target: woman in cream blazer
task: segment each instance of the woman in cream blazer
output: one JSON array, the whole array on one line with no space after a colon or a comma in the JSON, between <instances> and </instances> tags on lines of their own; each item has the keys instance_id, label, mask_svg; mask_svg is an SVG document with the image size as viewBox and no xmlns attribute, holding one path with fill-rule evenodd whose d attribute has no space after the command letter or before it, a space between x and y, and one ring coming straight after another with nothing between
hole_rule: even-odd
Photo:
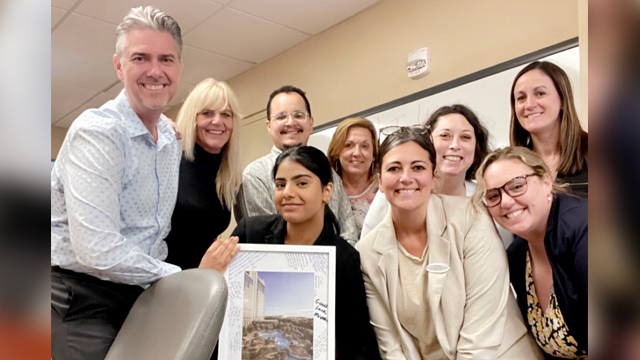
<instances>
[{"instance_id":1,"label":"woman in cream blazer","mask_svg":"<svg viewBox=\"0 0 640 360\"><path fill-rule=\"evenodd\" d=\"M426 131L414 128L404 128L386 138L380 149L380 189L388 198L391 209L382 222L356 245L360 253L369 309L383 359L422 359L425 350L434 355L429 359L543 359L534 341L528 334L510 289L506 254L493 222L485 210L480 211L473 209L469 198L430 194L436 180L433 176L433 163L435 151ZM402 284L399 264L406 252L419 255L413 259L420 261L425 260L426 302L412 300L425 310L399 316L398 290L406 298L404 291L414 286L410 282ZM416 337L408 329L410 324L402 323L402 319L423 319L429 330ZM417 234L423 234L424 244L415 241ZM432 332L437 339L426 339ZM417 282L423 281L419 272Z\"/></svg>"}]
</instances>

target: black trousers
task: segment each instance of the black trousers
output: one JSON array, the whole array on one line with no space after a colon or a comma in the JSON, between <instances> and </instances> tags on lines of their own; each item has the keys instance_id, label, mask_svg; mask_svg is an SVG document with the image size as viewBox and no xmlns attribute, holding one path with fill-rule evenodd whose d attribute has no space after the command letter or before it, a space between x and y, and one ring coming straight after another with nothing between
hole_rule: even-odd
<instances>
[{"instance_id":1,"label":"black trousers","mask_svg":"<svg viewBox=\"0 0 640 360\"><path fill-rule=\"evenodd\" d=\"M141 286L119 284L101 280L92 276L55 267L51 267L51 355L53 360L103 360L135 301L143 290Z\"/></svg>"}]
</instances>

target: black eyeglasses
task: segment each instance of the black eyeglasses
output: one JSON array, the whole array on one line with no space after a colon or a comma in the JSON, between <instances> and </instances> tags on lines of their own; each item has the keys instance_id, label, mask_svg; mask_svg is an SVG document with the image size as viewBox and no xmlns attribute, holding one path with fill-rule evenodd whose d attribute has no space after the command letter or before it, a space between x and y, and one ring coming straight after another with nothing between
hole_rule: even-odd
<instances>
[{"instance_id":1,"label":"black eyeglasses","mask_svg":"<svg viewBox=\"0 0 640 360\"><path fill-rule=\"evenodd\" d=\"M383 127L379 130L379 134L387 136L400 131L414 131L421 135L430 132L430 126L422 124L414 124L416 125L404 126L392 125Z\"/></svg>"},{"instance_id":2,"label":"black eyeglasses","mask_svg":"<svg viewBox=\"0 0 640 360\"><path fill-rule=\"evenodd\" d=\"M502 193L499 189L503 189L506 194L513 198L523 195L527 190L527 178L531 176L538 175L534 173L524 175L515 177L505 183L503 186L495 188L490 189L485 192L484 202L487 207L494 207L501 203L502 199Z\"/></svg>"}]
</instances>

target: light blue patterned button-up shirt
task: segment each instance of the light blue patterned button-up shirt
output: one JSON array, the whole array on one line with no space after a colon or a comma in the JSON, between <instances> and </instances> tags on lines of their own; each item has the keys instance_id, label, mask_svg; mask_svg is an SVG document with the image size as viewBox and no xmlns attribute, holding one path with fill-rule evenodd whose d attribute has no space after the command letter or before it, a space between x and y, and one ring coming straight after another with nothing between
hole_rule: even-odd
<instances>
[{"instance_id":1,"label":"light blue patterned button-up shirt","mask_svg":"<svg viewBox=\"0 0 640 360\"><path fill-rule=\"evenodd\" d=\"M179 271L179 267L162 261L167 257L167 246L163 239L170 233L170 220L176 202L181 147L163 115L157 125L158 135L157 143L131 107L122 91L115 100L109 101L100 108L85 111L74 122L68 132L51 173L51 265L91 275L104 280L146 287L158 279Z\"/></svg>"}]
</instances>

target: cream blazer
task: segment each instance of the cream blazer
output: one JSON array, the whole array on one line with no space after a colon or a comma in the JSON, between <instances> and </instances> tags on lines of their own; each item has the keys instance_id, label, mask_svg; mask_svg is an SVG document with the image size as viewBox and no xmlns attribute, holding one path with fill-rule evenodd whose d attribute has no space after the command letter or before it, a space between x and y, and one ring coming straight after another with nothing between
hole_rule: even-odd
<instances>
[{"instance_id":1,"label":"cream blazer","mask_svg":"<svg viewBox=\"0 0 640 360\"><path fill-rule=\"evenodd\" d=\"M425 272L428 277L428 299L438 341L449 359L543 359L543 355L524 324L515 300L510 290L507 257L501 240L491 218L485 209L473 210L470 198L439 195L432 195L428 205L426 226L428 234L428 265ZM396 308L396 295L398 279L398 252L392 216L390 211L381 223L356 245L360 253L369 310L383 359L390 360L420 360L420 353L410 334L404 330L398 319Z\"/></svg>"}]
</instances>

